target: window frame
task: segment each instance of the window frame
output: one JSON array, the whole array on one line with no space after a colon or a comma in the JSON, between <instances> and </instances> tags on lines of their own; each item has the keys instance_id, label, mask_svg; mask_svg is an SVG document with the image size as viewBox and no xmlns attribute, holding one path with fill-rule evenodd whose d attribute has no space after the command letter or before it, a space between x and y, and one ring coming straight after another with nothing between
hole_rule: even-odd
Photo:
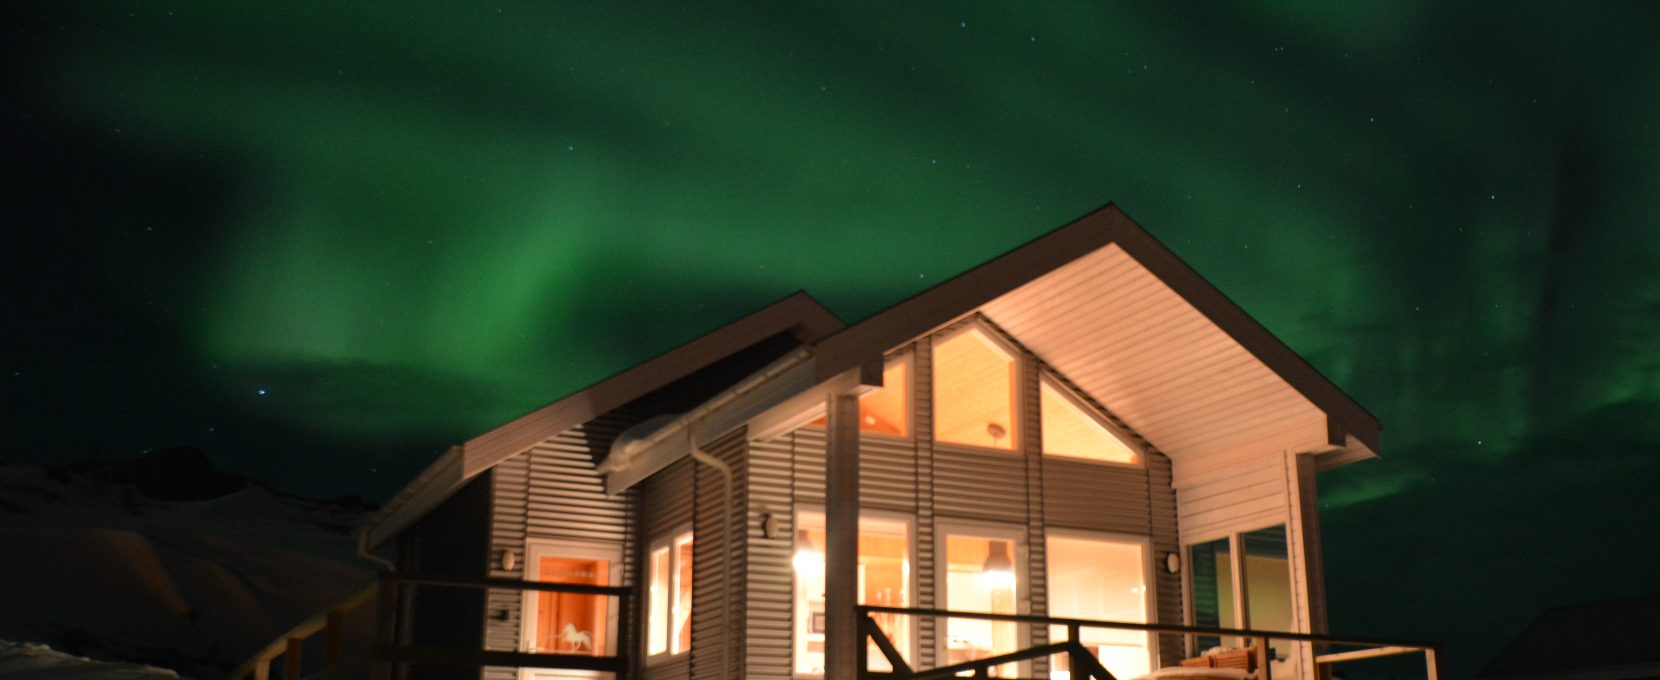
<instances>
[{"instance_id":1,"label":"window frame","mask_svg":"<svg viewBox=\"0 0 1660 680\"><path fill-rule=\"evenodd\" d=\"M1139 544L1142 548L1142 562L1144 618L1150 623L1156 623L1158 619L1158 583L1153 554L1154 549L1152 535L1055 527L1046 527L1044 532L1045 550L1044 568L1046 585L1053 582L1049 572L1051 565L1049 539L1055 537L1065 539ZM1160 656L1159 645L1161 634L1148 632L1148 649L1150 668L1156 670ZM1054 602L1053 590L1046 590L1046 602Z\"/></svg>"},{"instance_id":2,"label":"window frame","mask_svg":"<svg viewBox=\"0 0 1660 680\"><path fill-rule=\"evenodd\" d=\"M1292 526L1289 520L1248 528L1208 532L1200 535L1196 540L1181 543L1182 579L1184 610L1184 623L1195 626L1194 597L1192 582L1191 547L1226 539L1230 553L1229 563L1234 620L1218 626L1224 628L1248 629L1250 620L1247 563L1244 540L1244 535L1278 526L1286 532L1288 569L1290 580L1288 587L1291 600L1292 628L1302 627L1305 616L1298 604L1299 588ZM1199 635L1190 633L1184 636L1190 650L1196 646Z\"/></svg>"},{"instance_id":3,"label":"window frame","mask_svg":"<svg viewBox=\"0 0 1660 680\"><path fill-rule=\"evenodd\" d=\"M677 546L684 538L692 541L695 562L696 539L692 524L687 522L662 533L646 544L645 557L646 592L642 618L644 625L640 638L641 656L648 667L689 654L691 645L675 652L677 639L674 628L678 598L674 588L681 566ZM650 609L649 590L655 580L652 556L658 549L667 549L669 556L665 587L669 590L665 618L662 622L653 621ZM665 651L654 654L650 652L651 627L655 625L665 626ZM694 567L692 587L695 599L696 573Z\"/></svg>"},{"instance_id":4,"label":"window frame","mask_svg":"<svg viewBox=\"0 0 1660 680\"><path fill-rule=\"evenodd\" d=\"M1038 371L1038 405L1035 421L1038 427L1040 456L1118 468L1145 469L1148 455L1147 446L1129 433L1126 429L1109 420L1105 414L1085 399L1051 368L1045 367ZM1052 453L1043 449L1041 436L1043 423L1042 390L1045 384L1049 386L1135 453L1136 460L1132 462L1119 462L1059 453Z\"/></svg>"},{"instance_id":5,"label":"window frame","mask_svg":"<svg viewBox=\"0 0 1660 680\"><path fill-rule=\"evenodd\" d=\"M523 551L522 578L528 581L539 581L540 562L543 557L560 557L607 560L611 563L607 580L612 585L622 585L624 552L621 544L554 538L531 537L526 539ZM527 590L520 594L519 648L520 652L531 652L539 632L536 620L539 613L538 595L543 591ZM618 638L621 616L617 606L611 605L607 599L607 649L623 649ZM530 678L529 669L521 669L520 678Z\"/></svg>"},{"instance_id":6,"label":"window frame","mask_svg":"<svg viewBox=\"0 0 1660 680\"><path fill-rule=\"evenodd\" d=\"M1016 568L1015 613L1019 615L1032 614L1031 581L1031 561L1028 528L1019 524L948 517L936 517L934 529L934 570L935 600L937 608L949 609L949 570L948 539L953 534L1012 541L1014 545L1013 560ZM934 646L936 660L948 658L948 622L940 622L936 627ZM1018 628L1016 649L1023 649L1031 645L1033 627L1041 624L1016 624ZM1032 666L1030 660L1015 662L1020 677L1029 677Z\"/></svg>"},{"instance_id":7,"label":"window frame","mask_svg":"<svg viewBox=\"0 0 1660 680\"><path fill-rule=\"evenodd\" d=\"M908 607L916 607L920 596L918 589L920 583L918 561L917 521L915 515L897 511L859 507L859 520L871 519L888 522L904 522L906 529L908 575L906 582ZM799 584L796 580L796 571L792 564L791 570L790 620L791 640L790 669L791 677L803 680L822 680L823 675L798 672L795 654L796 649L795 638ZM792 560L799 547L796 543L801 527L800 518L802 514L816 514L827 519L826 508L824 504L797 502L792 514L790 527ZM920 626L913 620L907 627L907 636L909 641L910 663L915 663L920 643Z\"/></svg>"},{"instance_id":8,"label":"window frame","mask_svg":"<svg viewBox=\"0 0 1660 680\"><path fill-rule=\"evenodd\" d=\"M859 432L861 437L875 437L891 441L914 441L916 437L916 422L917 398L916 389L918 384L916 352L911 344L883 356L883 370L884 374L892 363L901 362L906 363L905 394L903 409L905 435L897 435L876 431L865 430L861 421ZM804 426L826 431L826 424L818 421L827 420L828 415L822 408L818 408L815 415ZM889 389L885 383L881 389Z\"/></svg>"},{"instance_id":9,"label":"window frame","mask_svg":"<svg viewBox=\"0 0 1660 680\"><path fill-rule=\"evenodd\" d=\"M994 452L999 454L1023 456L1028 454L1025 444L1026 429L1031 425L1023 403L1025 390L1029 382L1026 351L977 315L932 334L929 344L930 381L927 387L930 391L931 431L931 443L935 446L955 450ZM940 440L939 416L938 381L940 373L937 358L937 346L962 334L976 331L1011 358L1013 367L1010 421L1015 430L1010 437L1011 447L1005 448Z\"/></svg>"}]
</instances>

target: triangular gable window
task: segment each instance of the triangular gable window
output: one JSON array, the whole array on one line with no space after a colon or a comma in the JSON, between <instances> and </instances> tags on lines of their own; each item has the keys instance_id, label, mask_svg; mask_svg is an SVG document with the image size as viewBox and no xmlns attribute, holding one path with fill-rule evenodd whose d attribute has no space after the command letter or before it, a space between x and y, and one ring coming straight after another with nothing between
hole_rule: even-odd
<instances>
[{"instance_id":1,"label":"triangular gable window","mask_svg":"<svg viewBox=\"0 0 1660 680\"><path fill-rule=\"evenodd\" d=\"M1018 440L1015 417L1016 363L1014 356L998 342L978 327L971 327L943 337L935 343L933 351L934 371L935 436L937 442L1013 450Z\"/></svg>"},{"instance_id":2,"label":"triangular gable window","mask_svg":"<svg viewBox=\"0 0 1660 680\"><path fill-rule=\"evenodd\" d=\"M1045 455L1058 456L1125 464L1136 464L1140 462L1139 447L1131 445L1080 404L1077 399L1066 393L1047 377L1040 381L1040 406L1042 421L1042 447Z\"/></svg>"}]
</instances>

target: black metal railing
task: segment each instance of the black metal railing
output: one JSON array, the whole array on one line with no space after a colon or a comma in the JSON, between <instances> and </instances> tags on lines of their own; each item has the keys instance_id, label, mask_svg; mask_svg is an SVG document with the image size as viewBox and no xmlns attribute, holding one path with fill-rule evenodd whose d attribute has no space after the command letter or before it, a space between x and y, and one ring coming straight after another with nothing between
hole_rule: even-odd
<instances>
[{"instance_id":1,"label":"black metal railing","mask_svg":"<svg viewBox=\"0 0 1660 680\"><path fill-rule=\"evenodd\" d=\"M967 673L979 678L989 677L992 669L1000 665L1065 654L1075 680L1116 680L1081 640L1083 629L1111 629L1175 635L1231 637L1249 641L1257 680L1271 680L1271 663L1274 659L1273 641L1314 645L1313 661L1317 671L1338 663L1406 654L1423 653L1427 680L1438 680L1440 675L1438 647L1429 643L1347 637L1308 633L1298 633L1169 624L1124 622L1012 614L998 614L944 610L860 605L858 609L860 637L856 667L860 669L860 677L869 680L939 680ZM1023 650L927 669L912 668L871 615L882 614L940 619L962 619L1064 627L1067 632L1067 640L1032 646ZM890 671L870 671L869 649L872 644L891 667ZM1353 650L1331 652L1332 647L1361 647Z\"/></svg>"},{"instance_id":2,"label":"black metal railing","mask_svg":"<svg viewBox=\"0 0 1660 680\"><path fill-rule=\"evenodd\" d=\"M275 666L286 680L299 680L305 667L304 651L308 639L323 632L325 652L319 673L321 678L342 678L366 667L372 679L387 680L401 675L396 669L422 663L480 668L487 666L603 671L626 678L631 668L631 656L621 651L629 649L632 589L625 587L581 585L494 578L469 579L386 574L335 606L301 623L255 654L231 675L232 680L267 680ZM559 593L614 598L617 615L616 635L609 646L615 651L604 656L530 651L502 651L476 647L452 647L415 644L408 640L406 607L400 606L404 595L415 588L427 588ZM344 620L369 603L373 603L374 641L367 650L345 650Z\"/></svg>"}]
</instances>

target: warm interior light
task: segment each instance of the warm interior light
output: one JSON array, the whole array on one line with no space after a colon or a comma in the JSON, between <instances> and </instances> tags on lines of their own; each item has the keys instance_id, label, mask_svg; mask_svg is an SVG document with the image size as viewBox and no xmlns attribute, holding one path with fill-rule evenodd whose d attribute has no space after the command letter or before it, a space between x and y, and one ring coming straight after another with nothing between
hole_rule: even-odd
<instances>
[{"instance_id":1,"label":"warm interior light","mask_svg":"<svg viewBox=\"0 0 1660 680\"><path fill-rule=\"evenodd\" d=\"M989 588L1006 588L1013 587L1015 583L1014 565L1012 559L1008 553L1008 543L1000 541L992 541L989 546L987 558L982 566L980 577L982 584Z\"/></svg>"},{"instance_id":2,"label":"warm interior light","mask_svg":"<svg viewBox=\"0 0 1660 680\"><path fill-rule=\"evenodd\" d=\"M1045 454L1121 463L1134 463L1138 461L1137 452L1088 412L1070 396L1065 394L1046 377L1040 382L1040 407L1042 422L1042 446Z\"/></svg>"},{"instance_id":3,"label":"warm interior light","mask_svg":"<svg viewBox=\"0 0 1660 680\"><path fill-rule=\"evenodd\" d=\"M861 431L903 437L909 436L909 375L910 355L906 354L890 359L885 366L883 376L883 387L866 393L859 398ZM826 422L826 418L820 416L811 423L822 427Z\"/></svg>"},{"instance_id":4,"label":"warm interior light","mask_svg":"<svg viewBox=\"0 0 1660 680\"><path fill-rule=\"evenodd\" d=\"M978 327L944 337L933 348L934 366L935 436L937 441L1010 450L1015 447L1017 432L1014 416L1016 363L1011 354Z\"/></svg>"},{"instance_id":5,"label":"warm interior light","mask_svg":"<svg viewBox=\"0 0 1660 680\"><path fill-rule=\"evenodd\" d=\"M816 549L811 540L808 530L800 529L797 536L797 549L793 557L792 562L795 571L799 573L815 573L823 570L825 558L823 554Z\"/></svg>"}]
</instances>

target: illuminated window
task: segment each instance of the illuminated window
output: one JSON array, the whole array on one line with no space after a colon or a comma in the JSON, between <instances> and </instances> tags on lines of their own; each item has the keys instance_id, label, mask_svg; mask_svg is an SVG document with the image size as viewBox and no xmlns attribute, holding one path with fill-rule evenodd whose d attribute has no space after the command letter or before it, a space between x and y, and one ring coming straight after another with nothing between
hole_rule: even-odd
<instances>
[{"instance_id":1,"label":"illuminated window","mask_svg":"<svg viewBox=\"0 0 1660 680\"><path fill-rule=\"evenodd\" d=\"M647 657L680 654L690 649L692 594L693 537L691 531L687 531L655 544L649 552L649 578L647 624Z\"/></svg>"},{"instance_id":2,"label":"illuminated window","mask_svg":"<svg viewBox=\"0 0 1660 680\"><path fill-rule=\"evenodd\" d=\"M523 651L603 656L611 653L611 639L615 633L611 621L614 600L611 596L543 591L524 591L524 622L521 641ZM595 586L611 585L620 575L616 549L549 543L531 543L527 550L526 576L535 581Z\"/></svg>"},{"instance_id":3,"label":"illuminated window","mask_svg":"<svg viewBox=\"0 0 1660 680\"><path fill-rule=\"evenodd\" d=\"M935 439L940 442L1013 450L1018 440L1015 418L1016 378L1016 360L1009 352L980 329L972 327L936 341L933 351L934 381Z\"/></svg>"},{"instance_id":4,"label":"illuminated window","mask_svg":"<svg viewBox=\"0 0 1660 680\"><path fill-rule=\"evenodd\" d=\"M883 370L883 387L868 392L860 397L860 431L902 437L909 437L910 354L889 359ZM827 420L821 416L812 423L823 427Z\"/></svg>"},{"instance_id":5,"label":"illuminated window","mask_svg":"<svg viewBox=\"0 0 1660 680\"><path fill-rule=\"evenodd\" d=\"M1139 459L1136 449L1128 444L1092 414L1076 399L1051 382L1047 377L1040 381L1041 436L1044 455L1060 456L1117 463L1137 463Z\"/></svg>"},{"instance_id":6,"label":"illuminated window","mask_svg":"<svg viewBox=\"0 0 1660 680\"><path fill-rule=\"evenodd\" d=\"M1145 547L1142 542L1052 535L1047 538L1049 614L1056 617L1139 623L1148 622L1149 608ZM1149 634L1140 631L1100 628L1085 628L1080 631L1080 641L1094 653L1115 678L1132 678L1147 674L1151 669ZM1051 679L1070 680L1067 655L1058 655L1051 660ZM1051 626L1050 642L1066 640L1066 629L1062 626Z\"/></svg>"},{"instance_id":7,"label":"illuminated window","mask_svg":"<svg viewBox=\"0 0 1660 680\"><path fill-rule=\"evenodd\" d=\"M945 610L1006 614L1018 614L1019 580L1023 577L1019 565L1021 546L1012 536L992 536L947 532L945 547ZM946 632L944 644L945 664L955 664L1017 651L1023 647L1019 624L951 617L946 622ZM990 674L994 677L1018 677L1020 664L1012 663L993 667Z\"/></svg>"},{"instance_id":8,"label":"illuminated window","mask_svg":"<svg viewBox=\"0 0 1660 680\"><path fill-rule=\"evenodd\" d=\"M824 671L824 626L825 518L821 512L802 512L797 515L796 550L794 558L795 588L794 617L794 666L797 675L822 675ZM881 606L910 607L909 527L906 521L861 517L858 542L858 603ZM893 614L873 613L872 617L893 642L903 658L910 658L909 619ZM881 672L892 670L872 642L869 646L869 670Z\"/></svg>"}]
</instances>

